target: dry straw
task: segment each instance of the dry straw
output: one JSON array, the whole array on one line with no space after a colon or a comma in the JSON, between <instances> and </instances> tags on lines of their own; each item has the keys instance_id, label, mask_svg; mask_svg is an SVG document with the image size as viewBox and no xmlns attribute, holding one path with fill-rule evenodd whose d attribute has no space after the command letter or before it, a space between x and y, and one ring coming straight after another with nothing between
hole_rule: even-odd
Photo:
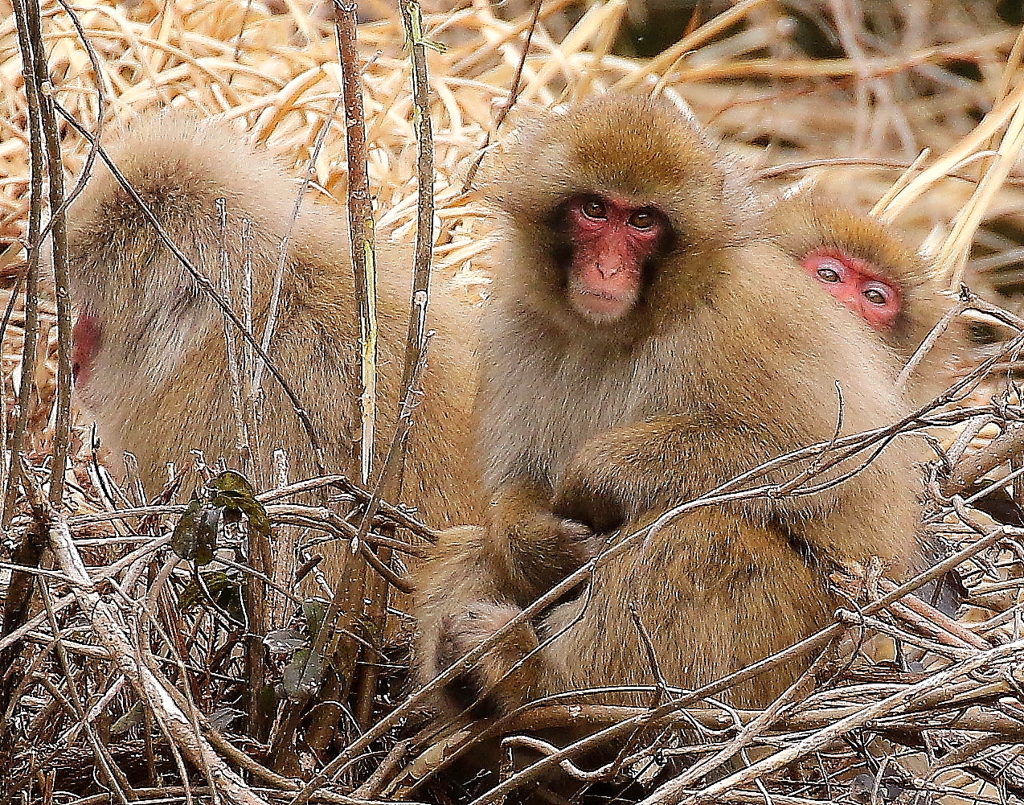
<instances>
[{"instance_id":1,"label":"dry straw","mask_svg":"<svg viewBox=\"0 0 1024 805\"><path fill-rule=\"evenodd\" d=\"M265 742L236 731L240 638L189 582L190 575L167 551L168 531L184 508L175 504L145 506L130 482L118 490L92 459L84 417L77 412L62 513L46 497L55 430L57 309L48 284L26 302L18 275L30 218L29 105L13 8L0 0L0 263L7 316L2 345L2 435L9 438L24 373L26 438L19 456L6 449L3 469L25 468L4 541L5 634L0 636L1 752L9 794L49 801L376 801L457 799L496 802L555 766L587 783L623 774L652 778L665 759L686 758L676 772L627 793L648 803L873 801L934 795L950 802L1000 802L1024 798L1020 586L1024 541L1019 527L998 525L972 507L983 472L1017 478L1022 450L1017 392L990 393L1015 366L1024 320L970 296L960 304L1011 336L979 353L980 369L965 366L958 407L925 411L906 427L947 426L945 459L928 469L929 529L944 534L955 555L898 590L870 567L835 579L852 604L834 626L791 651L838 647L814 664L817 685L800 685L763 713L739 712L714 699L732 679L690 694L679 691L654 710L571 705L557 699L494 726L476 722L421 733L423 691L405 698L400 650L356 704L333 702L323 688L304 719L275 721ZM705 19L695 10L676 43L648 61L627 55L654 2L553 0L535 8L476 1L428 8L423 24L433 125L434 270L474 304L488 292L488 224L475 188L478 164L524 113L611 87L659 88L685 101L708 127L762 172L766 188L817 180L851 204L893 222L934 256L934 270L956 290L963 279L1012 292L1024 282L1024 197L1020 154L1024 143L1024 40L1009 19L1014 3L970 4L924 0L895 4L842 0L802 3L743 0ZM171 104L226 118L309 176L320 202L344 205L348 188L339 64L331 8L299 1L63 2L44 2L40 19L55 98L84 131L115 127ZM370 178L379 235L412 242L417 233L417 148L409 56L399 12L382 0L365 5L358 32ZM437 773L500 732L541 760L493 785L455 794L437 782ZM392 531L358 529L335 511L290 502L289 492L314 488L312 482L261 496L273 523L304 526L304 535L396 546ZM970 601L958 622L903 594L954 565L965 575ZM61 117L60 152L72 188L89 152L85 138ZM570 720L596 730L577 747L558 748L530 735ZM631 737L626 753L607 766L577 751ZM283 636L296 599L280 588L271 603ZM388 504L380 515L398 531L431 532ZM367 502L359 488L345 487L356 511Z\"/></svg>"}]
</instances>

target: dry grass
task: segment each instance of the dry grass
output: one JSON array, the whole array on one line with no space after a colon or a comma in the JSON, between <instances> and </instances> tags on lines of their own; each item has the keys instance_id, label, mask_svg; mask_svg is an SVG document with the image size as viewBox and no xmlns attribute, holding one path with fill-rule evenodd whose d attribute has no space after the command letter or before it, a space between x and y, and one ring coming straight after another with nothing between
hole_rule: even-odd
<instances>
[{"instance_id":1,"label":"dry grass","mask_svg":"<svg viewBox=\"0 0 1024 805\"><path fill-rule=\"evenodd\" d=\"M167 552L168 531L183 507L158 505L132 515L109 512L141 501L109 489L79 430L66 500L73 514L39 535L40 494L27 484L5 541L6 635L0 638L0 656L6 664L0 750L10 796L47 801L187 800L197 796L248 802L291 799L303 784L317 801L442 799L453 794L430 777L453 751L475 752L484 729L478 724L439 737L413 730L421 716L413 701L400 707L403 657L398 653L359 728L336 706L331 717L270 725L270 738L244 728L245 638L226 615L238 601L203 592ZM543 5L512 116L609 87L659 83L684 98L711 130L763 172L771 187L813 177L850 203L892 219L929 253L953 288L963 276L1004 292L1009 314L988 311L1016 334L1024 330L1012 313L1024 283L1024 77L1021 33L996 15L996 5L919 0L898 4L872 0L792 3L745 0L692 28L679 43L651 61L624 57L643 4L554 1ZM869 570L864 579L837 579L865 611L846 615L845 661L816 664L818 687L809 699L762 714L740 713L705 702L678 702L660 712L552 707L526 714L505 729L556 723L581 714L594 724L647 726L622 772L636 772L670 758L745 757L704 778L678 779L674 790L658 789L652 802L919 801L920 792L952 802L1024 800L1020 606L1024 535L950 499L958 469L979 464L997 473L1015 471L1022 450L1013 423L1021 414L1012 388L993 403L991 377L959 410L928 420L952 424L951 465L931 469L929 525L960 552L972 602L956 623L923 606L881 607L889 588ZM72 8L102 73L98 77L69 13L52 1L42 5L56 98L84 128L95 131L100 113L109 127L168 104L233 119L299 169L307 167L322 126L330 128L311 170L321 195L345 202L344 129L338 114L339 70L329 13L296 0L123 3L77 0ZM529 13L505 20L479 0L427 15L427 37L445 46L429 58L435 132L438 270L475 300L487 293L487 223L470 182L483 146L501 139L493 124L509 99L529 24ZM415 225L415 152L407 59L400 22L381 0L360 30L371 177L380 228L411 241ZM0 241L24 238L29 204L27 116L18 45L9 0L0 0ZM26 456L43 490L51 441L56 338L53 300L44 293L39 355ZM22 364L23 299L16 295L2 344L3 415L9 421ZM35 575L37 593L19 614L16 584L33 534L50 548ZM69 176L78 176L86 151L84 140L62 122L63 157ZM294 665L294 646L284 646L267 672L273 682ZM1008 349L988 348L997 370L1012 365L1019 338ZM13 282L18 248L0 251L0 274ZM1000 431L1007 436L975 455L971 439ZM295 624L282 597L279 640ZM503 792L478 790L482 802L497 801ZM882 661L894 638L901 651Z\"/></svg>"}]
</instances>

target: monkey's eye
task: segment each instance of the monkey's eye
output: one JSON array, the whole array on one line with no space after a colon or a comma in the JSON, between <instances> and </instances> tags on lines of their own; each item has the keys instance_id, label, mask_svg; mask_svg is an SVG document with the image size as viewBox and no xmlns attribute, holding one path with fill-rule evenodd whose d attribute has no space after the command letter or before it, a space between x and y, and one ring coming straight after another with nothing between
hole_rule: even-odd
<instances>
[{"instance_id":1,"label":"monkey's eye","mask_svg":"<svg viewBox=\"0 0 1024 805\"><path fill-rule=\"evenodd\" d=\"M839 274L836 270L825 265L823 265L817 269L816 274L819 279L827 283L837 283L841 281L841 278Z\"/></svg>"},{"instance_id":2,"label":"monkey's eye","mask_svg":"<svg viewBox=\"0 0 1024 805\"><path fill-rule=\"evenodd\" d=\"M580 208L584 214L589 218L602 220L607 218L607 212L604 203L597 199L591 198L583 201Z\"/></svg>"},{"instance_id":3,"label":"monkey's eye","mask_svg":"<svg viewBox=\"0 0 1024 805\"><path fill-rule=\"evenodd\" d=\"M633 213L630 217L628 222L630 226L637 229L644 230L649 229L656 224L656 218L654 213L649 210L642 209Z\"/></svg>"},{"instance_id":4,"label":"monkey's eye","mask_svg":"<svg viewBox=\"0 0 1024 805\"><path fill-rule=\"evenodd\" d=\"M887 304L888 300L884 292L876 288L867 288L862 295L871 304L879 306L883 306Z\"/></svg>"}]
</instances>

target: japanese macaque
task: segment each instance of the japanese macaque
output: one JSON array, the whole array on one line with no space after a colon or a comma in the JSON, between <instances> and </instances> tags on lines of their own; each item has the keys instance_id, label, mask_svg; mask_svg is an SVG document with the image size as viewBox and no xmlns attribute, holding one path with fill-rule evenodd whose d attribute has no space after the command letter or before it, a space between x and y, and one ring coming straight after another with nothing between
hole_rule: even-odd
<instances>
[{"instance_id":1,"label":"japanese macaque","mask_svg":"<svg viewBox=\"0 0 1024 805\"><path fill-rule=\"evenodd\" d=\"M76 389L116 460L125 450L135 454L145 491L154 495L167 479L167 462L191 463L190 449L200 449L210 465L219 458L267 483L272 477L271 450L285 447L291 481L317 473L309 439L279 383L264 370L258 421L245 417L259 360L202 287L160 238L147 216L106 167L99 167L70 210L69 252L74 301L78 309L73 359ZM358 479L360 438L358 328L344 209L326 209L307 198L292 221L299 186L279 169L268 152L253 148L224 124L168 113L139 124L108 146L110 157L173 242L262 339L280 262L284 265L268 354L304 406L323 446L326 469ZM430 305L432 338L406 460L401 501L419 508L422 517L437 526L476 521L479 504L472 464L467 458L474 367L459 307L435 281ZM380 243L378 258L378 359L377 456L382 457L397 420L411 285L411 256ZM225 329L235 353L229 360ZM242 422L249 428L247 440L240 438Z\"/></svg>"},{"instance_id":2,"label":"japanese macaque","mask_svg":"<svg viewBox=\"0 0 1024 805\"><path fill-rule=\"evenodd\" d=\"M843 306L862 319L905 364L954 302L943 292L937 278L930 274L924 261L898 238L892 229L876 219L853 212L818 194L805 192L778 201L769 212L768 228L782 249ZM917 365L908 382L915 402L926 402L945 389L951 378L951 364L957 351L965 344L964 322L955 318Z\"/></svg>"},{"instance_id":3,"label":"japanese macaque","mask_svg":"<svg viewBox=\"0 0 1024 805\"><path fill-rule=\"evenodd\" d=\"M417 611L421 630L419 676L424 683L509 621L516 613L601 550L609 534L632 535L669 510L783 454L899 421L911 404L894 384L902 363L871 328L844 313L765 231L757 203L744 176L667 100L611 94L544 116L521 133L499 161L489 186L500 235L492 303L484 318L481 387L477 401L486 486L495 499L486 526L445 531L433 560L418 571ZM919 551L913 440L895 439L830 466L827 453L750 478L737 489L776 484L807 474L790 489L686 511L634 540L623 553L599 560L586 592L545 610L446 688L441 708L504 712L541 695L598 687L606 690L588 701L621 704L649 703L650 691L608 691L607 686L653 686L660 675L669 685L693 689L764 658L827 625L838 603L826 584L830 571L846 562L881 557L898 577L914 567ZM798 659L734 687L723 696L736 706L763 707L807 666Z\"/></svg>"}]
</instances>

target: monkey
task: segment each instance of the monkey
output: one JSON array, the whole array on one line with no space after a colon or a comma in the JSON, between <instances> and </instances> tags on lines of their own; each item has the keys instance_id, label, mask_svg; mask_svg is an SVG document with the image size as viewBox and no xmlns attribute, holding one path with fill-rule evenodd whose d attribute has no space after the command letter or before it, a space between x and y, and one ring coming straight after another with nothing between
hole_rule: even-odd
<instances>
[{"instance_id":1,"label":"monkey","mask_svg":"<svg viewBox=\"0 0 1024 805\"><path fill-rule=\"evenodd\" d=\"M292 224L297 186L267 152L250 145L224 123L170 111L138 123L107 145L110 158L176 245L244 319L249 309L256 339L262 335L275 293L280 298L268 354L302 404L323 446L325 470L359 477L359 334L345 214L306 200ZM169 462L190 462L189 449L201 450L209 464L223 457L231 467L248 466L268 484L271 450L285 448L291 481L317 474L312 448L289 399L269 372L263 374L261 415L246 451L241 447L223 313L157 234L144 212L107 168L99 165L69 211L68 257L73 301L77 309L72 358L76 394L96 421L99 434L115 458L127 451L135 455L142 484L149 496L161 489ZM429 522L442 526L475 521L482 506L468 456L474 359L458 302L436 281L432 289L429 327L437 332L430 344L405 465L402 501L417 508ZM411 255L382 241L378 249L378 390L376 455L382 458L397 421L411 286ZM243 341L234 334L242 386L248 376ZM282 249L283 269L279 291L274 289Z\"/></svg>"},{"instance_id":2,"label":"monkey","mask_svg":"<svg viewBox=\"0 0 1024 805\"><path fill-rule=\"evenodd\" d=\"M912 403L896 386L900 360L864 322L836 312L835 303L772 237L744 172L671 103L661 98L609 93L542 116L524 128L493 169L487 193L495 210L498 245L493 293L483 324L477 415L485 486L493 501L484 526L449 529L417 576L418 679L426 683L586 560L599 557L585 592L555 604L446 687L436 706L449 715L474 705L481 714L502 714L541 696L600 687L595 703L642 705L657 679L647 647L668 685L694 689L777 652L830 623L837 604L826 579L836 566L879 556L898 577L909 572L919 551L918 506L912 484L917 447L908 439L892 439L868 461L853 456L814 480L807 493L758 495L693 509L661 523L609 560L601 560L599 543L614 532L627 536L650 526L662 513L790 451L901 421ZM798 658L722 693L734 707L764 707L798 677L808 662ZM755 483L776 483L814 467L813 458L799 468L761 475Z\"/></svg>"},{"instance_id":3,"label":"monkey","mask_svg":"<svg viewBox=\"0 0 1024 805\"><path fill-rule=\"evenodd\" d=\"M880 338L902 364L908 363L954 303L924 259L905 244L894 228L872 217L858 213L817 192L806 190L769 201L767 229L795 264L815 280L829 294ZM944 326L905 380L905 392L913 406L931 405L953 382L954 368L964 353L968 339L966 320L953 316ZM916 593L947 614L953 616L967 594L959 575L952 571ZM946 550L937 537L922 542L916 569L932 565Z\"/></svg>"},{"instance_id":4,"label":"monkey","mask_svg":"<svg viewBox=\"0 0 1024 805\"><path fill-rule=\"evenodd\" d=\"M861 319L906 364L954 302L944 293L937 278L930 273L926 261L904 243L893 228L870 216L859 214L818 193L807 190L769 203L767 228L784 251L841 304ZM913 402L924 405L949 386L952 366L967 340L963 320L955 317L910 375L909 389Z\"/></svg>"}]
</instances>

